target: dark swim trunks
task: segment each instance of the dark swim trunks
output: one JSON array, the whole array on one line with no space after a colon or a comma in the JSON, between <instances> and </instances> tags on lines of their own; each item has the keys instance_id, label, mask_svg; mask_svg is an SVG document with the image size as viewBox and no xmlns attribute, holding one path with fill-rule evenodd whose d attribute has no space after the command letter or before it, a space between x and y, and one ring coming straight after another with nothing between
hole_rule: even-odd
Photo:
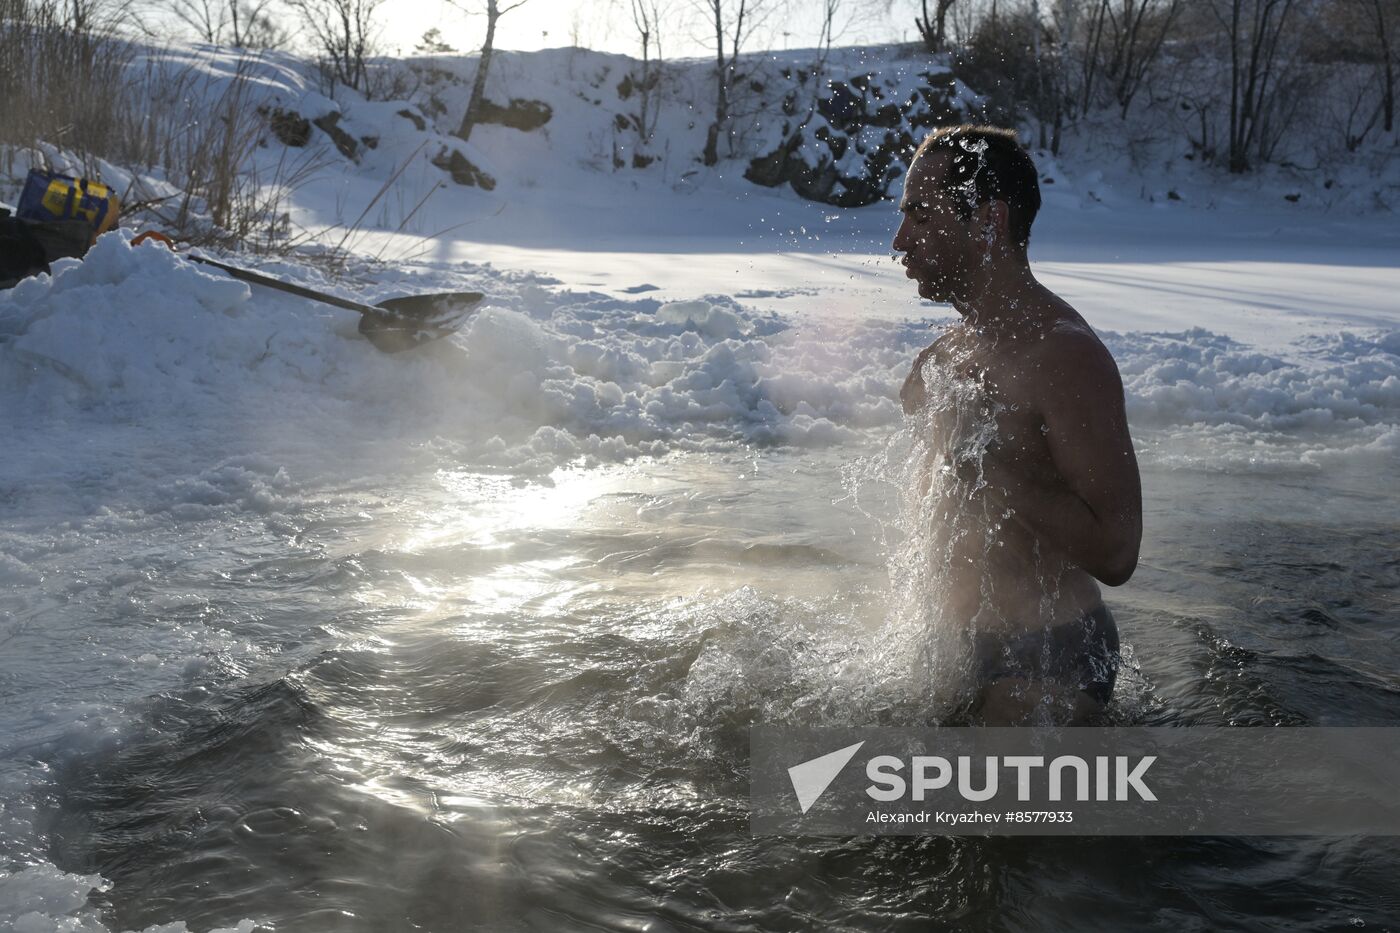
<instances>
[{"instance_id":1,"label":"dark swim trunks","mask_svg":"<svg viewBox=\"0 0 1400 933\"><path fill-rule=\"evenodd\" d=\"M1013 676L1075 684L1101 704L1107 704L1113 692L1119 660L1119 634L1112 616L1105 606L1101 605L1078 620L1030 632L1008 640L994 633L979 634L976 639L974 656L981 682L985 685L1002 678Z\"/></svg>"}]
</instances>

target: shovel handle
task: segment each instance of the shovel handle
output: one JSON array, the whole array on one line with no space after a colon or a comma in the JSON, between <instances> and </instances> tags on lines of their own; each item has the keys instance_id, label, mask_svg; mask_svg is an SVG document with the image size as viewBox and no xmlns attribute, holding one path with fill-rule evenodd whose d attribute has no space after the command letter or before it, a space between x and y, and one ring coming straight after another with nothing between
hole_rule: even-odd
<instances>
[{"instance_id":1,"label":"shovel handle","mask_svg":"<svg viewBox=\"0 0 1400 933\"><path fill-rule=\"evenodd\" d=\"M207 258L182 253L185 259L220 269L237 279L357 312L362 315L380 319L400 317L395 312L307 288ZM175 244L166 235L153 231L148 231L140 234L131 241L133 247L149 240L162 243L174 252Z\"/></svg>"}]
</instances>

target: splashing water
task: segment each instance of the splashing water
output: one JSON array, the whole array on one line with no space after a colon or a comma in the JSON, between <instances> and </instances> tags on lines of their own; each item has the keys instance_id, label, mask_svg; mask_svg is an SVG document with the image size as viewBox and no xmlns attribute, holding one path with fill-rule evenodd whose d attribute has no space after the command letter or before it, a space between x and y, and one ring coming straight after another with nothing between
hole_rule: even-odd
<instances>
[{"instance_id":1,"label":"splashing water","mask_svg":"<svg viewBox=\"0 0 1400 933\"><path fill-rule=\"evenodd\" d=\"M942 366L931 359L921 367L927 401L875 458L854 465L847 475L847 489L875 483L892 484L899 505L893 517L880 523L889 572L889 617L877 642L880 669L891 687L926 698L926 711L941 719L966 703L973 687L971 646L982 612L973 605L992 605L995 585L993 573L1000 530L1011 515L977 493L986 487L983 466L988 449L998 439L997 418L1006 409L988 390L983 373L964 374L965 356L958 355Z\"/></svg>"},{"instance_id":2,"label":"splashing water","mask_svg":"<svg viewBox=\"0 0 1400 933\"><path fill-rule=\"evenodd\" d=\"M809 725L866 723L911 724L956 720L971 704L975 690L972 647L979 629L1004 623L996 612L1003 531L1012 514L978 493L986 487L982 461L998 438L997 417L1008 409L991 394L982 373L967 374L964 354L922 368L929 401L885 442L880 452L844 464L841 484L858 511L873 521L886 568L886 584L878 592L846 595L830 601L772 600L745 589L714 609L717 623L688 675L686 704L697 719L713 722L715 717ZM1044 573L1041 584L1049 604L1055 603L1054 574Z\"/></svg>"}]
</instances>

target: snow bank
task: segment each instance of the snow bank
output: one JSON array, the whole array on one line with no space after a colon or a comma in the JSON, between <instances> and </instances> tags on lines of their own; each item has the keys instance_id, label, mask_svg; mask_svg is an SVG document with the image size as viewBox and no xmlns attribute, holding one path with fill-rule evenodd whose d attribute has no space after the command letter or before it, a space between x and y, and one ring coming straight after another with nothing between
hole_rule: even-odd
<instances>
[{"instance_id":1,"label":"snow bank","mask_svg":"<svg viewBox=\"0 0 1400 933\"><path fill-rule=\"evenodd\" d=\"M59 262L53 277L35 277L0 298L0 384L12 417L59 410L147 422L179 417L245 423L250 420L330 443L347 434L447 440L464 461L500 468L546 471L579 458L602 460L749 444L827 445L854 441L869 429L887 429L902 417L894 397L910 359L931 333L915 325L816 317L802 324L753 310L725 295L668 303L552 289L480 269L464 274L490 297L458 336L400 357L381 354L353 334L354 314L239 283L153 246L131 247L121 234L104 235L85 262ZM1312 336L1284 355L1265 353L1200 328L1173 333L1105 334L1124 377L1130 419L1136 431L1188 433L1226 443L1308 439L1309 463L1331 450L1393 454L1400 415L1400 332ZM276 468L252 486L238 469L187 480L176 498L188 509L233 498L276 503ZM403 269L375 287L390 294L425 288L421 281ZM282 263L277 272L328 288L315 272Z\"/></svg>"},{"instance_id":2,"label":"snow bank","mask_svg":"<svg viewBox=\"0 0 1400 933\"><path fill-rule=\"evenodd\" d=\"M547 469L580 457L608 459L740 443L827 443L854 438L854 428L894 422L898 415L888 388L896 380L903 350L878 325L857 325L829 333L797 333L775 317L756 314L724 296L671 304L547 290L498 278L486 283L493 296L457 337L423 351L390 358L353 335L354 315L244 285L149 245L133 249L120 233L104 236L84 262L59 263L54 276L33 278L0 299L3 373L11 414L58 410L142 421L178 417L283 423L319 433L413 427L458 444L462 456L498 466ZM191 487L181 499L197 506L204 497Z\"/></svg>"},{"instance_id":3,"label":"snow bank","mask_svg":"<svg viewBox=\"0 0 1400 933\"><path fill-rule=\"evenodd\" d=\"M1182 440L1189 434L1196 442L1194 460L1272 464L1295 462L1311 466L1368 456L1395 457L1400 451L1400 331L1312 335L1295 344L1288 356L1263 353L1224 336L1198 328L1175 333L1104 334L1105 341L1117 360L1123 377L1130 423L1137 432L1156 429Z\"/></svg>"},{"instance_id":4,"label":"snow bank","mask_svg":"<svg viewBox=\"0 0 1400 933\"><path fill-rule=\"evenodd\" d=\"M121 236L106 236L83 262L63 261L50 282L28 279L0 309L0 332L16 337L13 347L31 360L41 360L95 393L119 392L134 397L204 390L249 353L257 331L239 321L250 295L246 284L193 269L178 269L186 264L159 247L144 249L138 262Z\"/></svg>"}]
</instances>

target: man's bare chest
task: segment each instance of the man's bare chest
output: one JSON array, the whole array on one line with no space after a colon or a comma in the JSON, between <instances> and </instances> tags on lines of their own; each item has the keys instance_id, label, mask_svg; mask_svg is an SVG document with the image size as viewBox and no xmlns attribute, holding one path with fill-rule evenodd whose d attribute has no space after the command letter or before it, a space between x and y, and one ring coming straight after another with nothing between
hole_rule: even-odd
<instances>
[{"instance_id":1,"label":"man's bare chest","mask_svg":"<svg viewBox=\"0 0 1400 933\"><path fill-rule=\"evenodd\" d=\"M986 426L994 430L995 438L988 450L1021 462L1024 467L1034 467L1040 462L1050 464L1050 453L1038 401L1039 390L1035 372L1027 372L1028 363L1024 355L1002 348L963 340L949 343L945 352L938 354L938 360L950 380L964 387L970 387L970 394Z\"/></svg>"}]
</instances>

